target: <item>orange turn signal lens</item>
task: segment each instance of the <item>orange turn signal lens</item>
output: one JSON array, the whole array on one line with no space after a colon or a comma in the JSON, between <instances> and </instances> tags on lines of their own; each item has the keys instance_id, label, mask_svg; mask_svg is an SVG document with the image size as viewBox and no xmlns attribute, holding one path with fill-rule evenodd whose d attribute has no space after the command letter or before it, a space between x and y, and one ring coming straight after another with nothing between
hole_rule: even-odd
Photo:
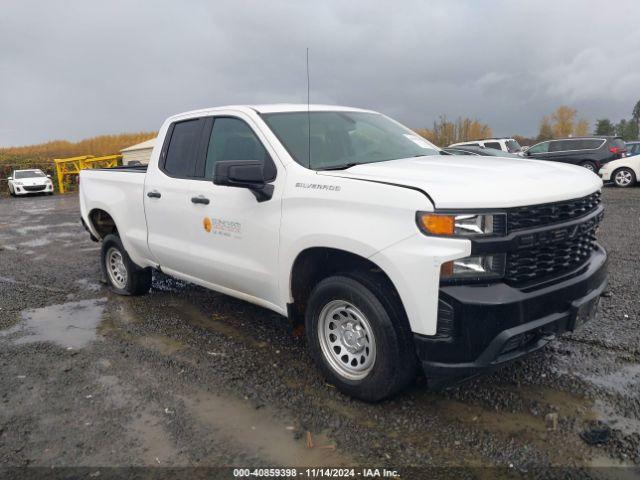
<instances>
[{"instance_id":1,"label":"orange turn signal lens","mask_svg":"<svg viewBox=\"0 0 640 480\"><path fill-rule=\"evenodd\" d=\"M419 226L423 229L424 232L433 235L453 235L455 226L455 217L450 215L421 214L418 219Z\"/></svg>"}]
</instances>

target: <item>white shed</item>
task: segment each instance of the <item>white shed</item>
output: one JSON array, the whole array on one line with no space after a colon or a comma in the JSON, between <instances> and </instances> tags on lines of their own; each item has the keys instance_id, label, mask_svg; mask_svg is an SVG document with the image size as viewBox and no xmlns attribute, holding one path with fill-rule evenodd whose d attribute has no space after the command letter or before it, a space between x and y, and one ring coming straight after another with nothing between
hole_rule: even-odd
<instances>
[{"instance_id":1,"label":"white shed","mask_svg":"<svg viewBox=\"0 0 640 480\"><path fill-rule=\"evenodd\" d=\"M149 163L150 158L156 139L154 138L126 148L120 151L123 156L122 161L122 165L128 165L133 162L139 162L145 165Z\"/></svg>"}]
</instances>

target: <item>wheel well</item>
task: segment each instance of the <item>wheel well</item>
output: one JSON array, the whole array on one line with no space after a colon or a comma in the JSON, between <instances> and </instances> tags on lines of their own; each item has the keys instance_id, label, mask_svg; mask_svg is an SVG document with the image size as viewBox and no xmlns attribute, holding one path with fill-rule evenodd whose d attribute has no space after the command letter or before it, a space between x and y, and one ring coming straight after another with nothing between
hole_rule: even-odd
<instances>
[{"instance_id":1,"label":"wheel well","mask_svg":"<svg viewBox=\"0 0 640 480\"><path fill-rule=\"evenodd\" d=\"M369 260L353 253L337 249L321 247L315 247L302 251L294 261L290 283L293 303L288 305L289 318L296 323L304 321L304 314L309 297L314 287L322 280L332 275L353 273L366 274L369 278L382 286L395 297L402 307L402 303L397 291L389 278L376 264Z\"/></svg>"},{"instance_id":2,"label":"wheel well","mask_svg":"<svg viewBox=\"0 0 640 480\"><path fill-rule=\"evenodd\" d=\"M623 166L616 168L611 174L612 177L619 171L624 169L629 170L636 176L635 174L635 170L630 167L626 166Z\"/></svg>"},{"instance_id":3,"label":"wheel well","mask_svg":"<svg viewBox=\"0 0 640 480\"><path fill-rule=\"evenodd\" d=\"M101 239L110 234L117 234L117 228L115 222L111 216L105 211L100 209L93 209L89 215L89 219L94 229Z\"/></svg>"}]
</instances>

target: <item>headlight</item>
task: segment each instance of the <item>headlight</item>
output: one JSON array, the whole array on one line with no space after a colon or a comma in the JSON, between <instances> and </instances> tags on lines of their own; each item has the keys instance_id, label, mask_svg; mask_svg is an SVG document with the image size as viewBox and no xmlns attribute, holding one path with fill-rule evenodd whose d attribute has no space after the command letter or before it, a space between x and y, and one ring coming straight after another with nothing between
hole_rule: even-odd
<instances>
[{"instance_id":1,"label":"headlight","mask_svg":"<svg viewBox=\"0 0 640 480\"><path fill-rule=\"evenodd\" d=\"M441 280L485 280L498 279L504 277L506 258L505 254L491 254L493 255L471 256L444 263L441 267Z\"/></svg>"},{"instance_id":2,"label":"headlight","mask_svg":"<svg viewBox=\"0 0 640 480\"><path fill-rule=\"evenodd\" d=\"M422 232L428 235L472 237L477 236L485 236L504 233L504 214L475 214L471 213L463 214L437 214L425 212L418 212L416 218L418 226Z\"/></svg>"},{"instance_id":3,"label":"headlight","mask_svg":"<svg viewBox=\"0 0 640 480\"><path fill-rule=\"evenodd\" d=\"M21 186L24 184L21 182L14 182L16 181L12 182L15 184L13 185Z\"/></svg>"}]
</instances>

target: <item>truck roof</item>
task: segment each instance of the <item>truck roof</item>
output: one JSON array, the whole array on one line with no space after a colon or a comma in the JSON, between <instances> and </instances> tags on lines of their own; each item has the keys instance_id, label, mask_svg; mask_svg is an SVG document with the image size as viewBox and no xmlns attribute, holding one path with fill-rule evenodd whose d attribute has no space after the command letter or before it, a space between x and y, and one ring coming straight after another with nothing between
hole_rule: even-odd
<instances>
[{"instance_id":1,"label":"truck roof","mask_svg":"<svg viewBox=\"0 0 640 480\"><path fill-rule=\"evenodd\" d=\"M371 112L371 110L366 110L352 107L333 105L311 104L264 104L260 105L249 105L247 106L261 113L275 113L308 111L348 111Z\"/></svg>"},{"instance_id":2,"label":"truck roof","mask_svg":"<svg viewBox=\"0 0 640 480\"><path fill-rule=\"evenodd\" d=\"M306 112L307 110L315 112L322 111L343 111L366 112L372 112L374 111L352 107L332 105L312 104L286 104L268 104L246 105L231 105L206 108L184 112L171 116L169 120L200 115L204 115L214 113L218 110L227 110L252 111L260 113L274 113L297 112Z\"/></svg>"}]
</instances>

